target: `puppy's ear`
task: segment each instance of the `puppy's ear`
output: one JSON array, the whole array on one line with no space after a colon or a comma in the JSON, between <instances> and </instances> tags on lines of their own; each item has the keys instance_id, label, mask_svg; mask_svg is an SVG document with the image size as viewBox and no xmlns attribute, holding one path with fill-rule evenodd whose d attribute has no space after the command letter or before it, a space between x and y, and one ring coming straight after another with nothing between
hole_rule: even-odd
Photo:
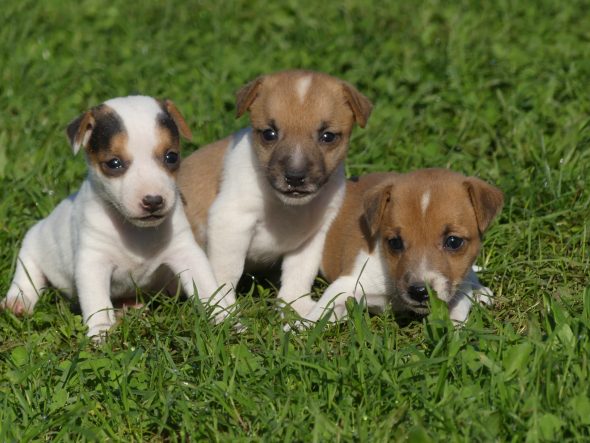
<instances>
[{"instance_id":1,"label":"puppy's ear","mask_svg":"<svg viewBox=\"0 0 590 443\"><path fill-rule=\"evenodd\" d=\"M241 117L250 107L258 95L258 91L264 79L264 76L260 76L245 85L237 91L236 96L236 118Z\"/></svg>"},{"instance_id":2,"label":"puppy's ear","mask_svg":"<svg viewBox=\"0 0 590 443\"><path fill-rule=\"evenodd\" d=\"M180 133L184 138L188 140L192 140L192 135L191 131L182 115L174 103L170 99L166 99L161 102L161 105L166 111L170 116L178 128Z\"/></svg>"},{"instance_id":3,"label":"puppy's ear","mask_svg":"<svg viewBox=\"0 0 590 443\"><path fill-rule=\"evenodd\" d=\"M504 198L501 190L476 177L468 177L463 183L466 188L473 206L480 236L486 231L490 224L500 211L503 205Z\"/></svg>"},{"instance_id":4,"label":"puppy's ear","mask_svg":"<svg viewBox=\"0 0 590 443\"><path fill-rule=\"evenodd\" d=\"M368 228L370 236L373 237L377 234L379 227L386 209L391 199L391 195L393 187L393 183L385 183L367 191L363 198L364 214L364 219Z\"/></svg>"},{"instance_id":5,"label":"puppy's ear","mask_svg":"<svg viewBox=\"0 0 590 443\"><path fill-rule=\"evenodd\" d=\"M66 127L66 133L75 156L81 148L86 146L95 127L95 120L91 111L88 111L75 119Z\"/></svg>"},{"instance_id":6,"label":"puppy's ear","mask_svg":"<svg viewBox=\"0 0 590 443\"><path fill-rule=\"evenodd\" d=\"M343 82L344 97L351 108L356 122L361 128L365 127L372 110L373 106L369 99L359 92L357 89L347 82Z\"/></svg>"}]
</instances>

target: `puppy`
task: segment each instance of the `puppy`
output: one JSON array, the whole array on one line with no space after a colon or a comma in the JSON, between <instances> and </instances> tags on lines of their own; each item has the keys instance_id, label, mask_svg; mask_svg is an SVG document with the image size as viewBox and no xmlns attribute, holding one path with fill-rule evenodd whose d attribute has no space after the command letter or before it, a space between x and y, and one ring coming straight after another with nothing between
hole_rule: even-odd
<instances>
[{"instance_id":1,"label":"puppy","mask_svg":"<svg viewBox=\"0 0 590 443\"><path fill-rule=\"evenodd\" d=\"M218 287L207 258L195 241L180 202L175 179L179 165L179 134L190 139L191 134L182 116L171 101L160 101L144 96L131 96L110 100L88 111L70 123L66 131L75 155L82 147L87 155L88 175L78 192L61 202L49 216L36 224L28 231L19 254L14 279L1 306L19 314L32 312L41 290L50 285L70 296L77 295L89 336L99 337L113 325L115 320L111 298L123 298L135 293L135 286L150 290L160 290L178 274L183 289L190 297L196 288L201 299L208 300Z\"/></svg>"},{"instance_id":2,"label":"puppy","mask_svg":"<svg viewBox=\"0 0 590 443\"><path fill-rule=\"evenodd\" d=\"M225 139L199 149L183 162L178 177L180 189L186 200L186 212L196 237L200 244L206 247L217 281L230 291L217 294L216 303L225 295L225 304L235 304L235 287L245 268L266 267L282 259L281 282L278 298L301 314L306 313L314 304L309 294L320 265L323 247L329 225L337 213L345 193L344 161L352 128L355 122L364 128L372 108L370 101L348 83L325 74L307 71L293 70L262 76L245 85L237 94L237 117L250 110L251 128L244 129Z\"/></svg>"},{"instance_id":3,"label":"puppy","mask_svg":"<svg viewBox=\"0 0 590 443\"><path fill-rule=\"evenodd\" d=\"M490 302L491 290L480 285L472 267L480 248L482 236L503 205L503 195L500 190L475 177L468 177L443 169L426 169L404 174L385 173L365 175L355 182L349 180L345 201L328 234L323 255L322 273L331 283L314 308L304 315L305 320L316 321L331 310L331 321L337 320L346 315L345 300L351 296L365 303L372 312L380 312L391 303L394 311L411 311L421 314L428 313L429 288L436 293L437 297L448 304L450 317L456 323L465 322L473 299L484 302Z\"/></svg>"}]
</instances>

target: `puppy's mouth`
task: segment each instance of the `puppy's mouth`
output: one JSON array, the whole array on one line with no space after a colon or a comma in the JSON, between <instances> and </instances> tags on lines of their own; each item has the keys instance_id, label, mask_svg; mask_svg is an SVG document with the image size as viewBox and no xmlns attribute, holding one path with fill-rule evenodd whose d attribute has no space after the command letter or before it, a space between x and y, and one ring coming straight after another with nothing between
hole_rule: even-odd
<instances>
[{"instance_id":1,"label":"puppy's mouth","mask_svg":"<svg viewBox=\"0 0 590 443\"><path fill-rule=\"evenodd\" d=\"M162 223L163 220L167 217L168 213L151 213L153 214L148 214L138 217L133 217L130 219L133 224L140 227L150 227L157 226Z\"/></svg>"}]
</instances>

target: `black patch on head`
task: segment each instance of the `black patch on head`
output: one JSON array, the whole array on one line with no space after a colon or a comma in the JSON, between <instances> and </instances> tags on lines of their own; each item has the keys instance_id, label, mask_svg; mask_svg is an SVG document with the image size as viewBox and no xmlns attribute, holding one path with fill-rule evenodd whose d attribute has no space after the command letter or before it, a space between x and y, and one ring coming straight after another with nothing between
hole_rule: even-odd
<instances>
[{"instance_id":1,"label":"black patch on head","mask_svg":"<svg viewBox=\"0 0 590 443\"><path fill-rule=\"evenodd\" d=\"M179 131L176 124L170 115L166 111L162 111L164 112L158 114L157 119L158 125L168 130L170 133L175 143L179 142Z\"/></svg>"},{"instance_id":2,"label":"black patch on head","mask_svg":"<svg viewBox=\"0 0 590 443\"><path fill-rule=\"evenodd\" d=\"M124 124L120 116L113 111L103 111L104 104L97 107L93 108L92 112L95 119L95 126L91 134L88 144L88 149L93 152L96 152L100 150L108 150L111 144L111 140L115 135L126 132Z\"/></svg>"}]
</instances>

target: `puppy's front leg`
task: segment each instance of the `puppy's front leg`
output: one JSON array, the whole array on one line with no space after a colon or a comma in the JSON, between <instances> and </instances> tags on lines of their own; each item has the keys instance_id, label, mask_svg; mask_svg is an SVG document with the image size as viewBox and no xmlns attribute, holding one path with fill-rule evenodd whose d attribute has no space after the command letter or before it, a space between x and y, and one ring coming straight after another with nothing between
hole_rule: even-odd
<instances>
[{"instance_id":1,"label":"puppy's front leg","mask_svg":"<svg viewBox=\"0 0 590 443\"><path fill-rule=\"evenodd\" d=\"M488 305L492 304L493 293L489 288L482 285L474 271L470 270L468 274L463 281L456 292L457 296L449 303L449 315L452 321L457 325L464 323L467 319L473 302L477 302L483 304Z\"/></svg>"},{"instance_id":2,"label":"puppy's front leg","mask_svg":"<svg viewBox=\"0 0 590 443\"><path fill-rule=\"evenodd\" d=\"M197 244L189 230L189 235L178 238L181 248L173 251L166 264L170 267L174 274L178 275L183 289L186 295L191 299L194 295L194 289L196 288L198 297L202 302L207 303L212 302L217 299L217 292L221 291L214 276L210 263L202 249ZM214 307L214 316L216 324L220 322L228 315L227 306L224 299L218 299Z\"/></svg>"},{"instance_id":3,"label":"puppy's front leg","mask_svg":"<svg viewBox=\"0 0 590 443\"><path fill-rule=\"evenodd\" d=\"M306 320L316 322L330 310L333 310L329 320L333 322L344 318L346 314L346 308L345 303L348 298L355 296L354 290L358 280L352 276L341 276L332 283L326 290L322 296L310 311L302 317Z\"/></svg>"},{"instance_id":4,"label":"puppy's front leg","mask_svg":"<svg viewBox=\"0 0 590 443\"><path fill-rule=\"evenodd\" d=\"M105 333L114 325L116 320L110 295L110 286L113 269L113 265L96 254L80 251L76 265L75 274L76 288L84 321L88 327L88 336L93 337L97 341L101 341Z\"/></svg>"},{"instance_id":5,"label":"puppy's front leg","mask_svg":"<svg viewBox=\"0 0 590 443\"><path fill-rule=\"evenodd\" d=\"M314 236L305 243L297 250L284 256L282 265L281 286L278 295L279 300L290 305L301 317L316 305L310 295L313 283L319 271L323 249L326 237L326 230L321 230Z\"/></svg>"},{"instance_id":6,"label":"puppy's front leg","mask_svg":"<svg viewBox=\"0 0 590 443\"><path fill-rule=\"evenodd\" d=\"M207 251L211 266L216 279L221 288L213 298L211 304L223 304L229 308L236 303L235 289L243 271L256 220L253 214L237 212L233 206L213 207L210 212L207 236Z\"/></svg>"}]
</instances>

